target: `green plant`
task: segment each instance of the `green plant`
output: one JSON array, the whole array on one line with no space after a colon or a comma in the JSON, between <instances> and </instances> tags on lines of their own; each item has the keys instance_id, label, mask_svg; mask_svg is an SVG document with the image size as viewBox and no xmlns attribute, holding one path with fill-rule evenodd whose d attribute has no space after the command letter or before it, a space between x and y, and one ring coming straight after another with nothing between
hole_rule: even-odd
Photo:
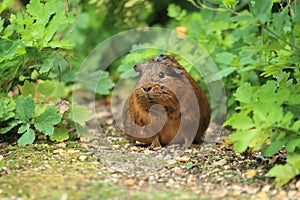
<instances>
[{"instance_id":1,"label":"green plant","mask_svg":"<svg viewBox=\"0 0 300 200\"><path fill-rule=\"evenodd\" d=\"M272 156L283 148L287 150L287 163L283 165L277 165L267 174L274 177L278 188L300 173L299 162L299 154L300 102L299 75L300 61L299 57L300 51L300 5L298 1L277 1L267 0L263 1L255 0L245 1L229 0L217 0L199 1L189 0L195 7L199 8L199 12L189 13L178 18L179 14L174 14L175 10L181 13L183 9L174 9L174 5L168 8L174 12L168 13L177 23L169 23L169 27L173 28L178 25L183 26L187 29L187 34L199 42L210 54L216 63L225 84L228 100L228 119L224 126L229 125L235 129L229 138L234 144L234 151L243 152L250 148L253 151L262 151L265 156ZM290 172L288 177L282 175ZM218 78L212 76L211 79Z\"/></svg>"},{"instance_id":2,"label":"green plant","mask_svg":"<svg viewBox=\"0 0 300 200\"><path fill-rule=\"evenodd\" d=\"M68 34L67 31L71 29L75 21L75 14L73 11L67 12L66 7L64 7L64 1L56 0L43 3L38 0L32 0L26 7L26 12L19 12L16 14L11 14L8 25L4 27L4 19L0 19L0 37L1 35L0 44L0 58L0 72L2 75L0 79L0 85L5 91L9 91L13 87L18 84L19 80L18 80L21 75L30 76L33 71L36 70L39 76L36 78L44 78L48 76L51 71L55 74L59 74L63 73L68 65L68 60L67 58L68 50L72 48L72 44L66 37L62 39L62 34ZM1 7L8 6L7 1L1 3Z\"/></svg>"},{"instance_id":3,"label":"green plant","mask_svg":"<svg viewBox=\"0 0 300 200\"><path fill-rule=\"evenodd\" d=\"M86 107L75 105L70 109L68 99L72 90L72 81L74 81L74 74L70 74L68 70L70 66L69 55L73 45L68 38L71 31L76 21L76 14L67 1L58 0L43 2L36 0L31 0L26 6L26 10L11 14L9 20L0 18L0 73L2 74L0 78L1 93L0 114L0 134L17 133L21 135L17 142L19 146L33 143L37 135L42 134L49 137L51 141L63 141L69 138L69 134L76 124L82 129L77 132L82 135L87 134L86 130L82 127L89 118L90 111ZM13 1L4 1L0 3L0 11L5 10ZM73 118L75 112L83 112L87 114ZM8 98L8 93L11 98Z\"/></svg>"}]
</instances>

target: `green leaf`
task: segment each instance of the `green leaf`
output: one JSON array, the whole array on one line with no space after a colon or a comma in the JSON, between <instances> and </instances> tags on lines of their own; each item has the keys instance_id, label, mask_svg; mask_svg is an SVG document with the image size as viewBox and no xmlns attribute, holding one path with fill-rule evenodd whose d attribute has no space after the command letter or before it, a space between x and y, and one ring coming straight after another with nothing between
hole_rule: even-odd
<instances>
[{"instance_id":1,"label":"green leaf","mask_svg":"<svg viewBox=\"0 0 300 200\"><path fill-rule=\"evenodd\" d=\"M3 0L0 4L0 13L4 12L2 11L4 10L10 6L13 2L15 0ZM1 33L1 29L0 31Z\"/></svg>"},{"instance_id":2,"label":"green leaf","mask_svg":"<svg viewBox=\"0 0 300 200\"><path fill-rule=\"evenodd\" d=\"M276 141L272 141L268 146L267 145L263 151L263 155L268 157L272 156L276 153L285 145L286 141L287 140L280 140Z\"/></svg>"},{"instance_id":3,"label":"green leaf","mask_svg":"<svg viewBox=\"0 0 300 200\"><path fill-rule=\"evenodd\" d=\"M59 127L54 129L53 135L52 133L50 136L50 140L53 141L62 142L68 139L69 139L69 137L67 129L64 125L62 125Z\"/></svg>"},{"instance_id":4,"label":"green leaf","mask_svg":"<svg viewBox=\"0 0 300 200\"><path fill-rule=\"evenodd\" d=\"M296 169L297 175L298 175L300 171L300 156L298 152L293 152L295 153L291 153L287 155L287 163L292 166L295 171Z\"/></svg>"},{"instance_id":5,"label":"green leaf","mask_svg":"<svg viewBox=\"0 0 300 200\"><path fill-rule=\"evenodd\" d=\"M71 116L73 120L74 121L82 126L84 126L85 122L91 119L91 115L92 111L90 110L85 106L77 105L78 104L73 104L73 106L71 108Z\"/></svg>"},{"instance_id":6,"label":"green leaf","mask_svg":"<svg viewBox=\"0 0 300 200\"><path fill-rule=\"evenodd\" d=\"M39 84L37 88L38 92L39 92L47 97L50 97L53 93L54 92L57 85L57 81L49 80L47 80Z\"/></svg>"},{"instance_id":7,"label":"green leaf","mask_svg":"<svg viewBox=\"0 0 300 200\"><path fill-rule=\"evenodd\" d=\"M272 0L263 0L265 1L257 0L251 0L250 3L252 7L253 13L257 20L262 23L264 24L266 21L270 19L271 13L272 8L273 4Z\"/></svg>"},{"instance_id":8,"label":"green leaf","mask_svg":"<svg viewBox=\"0 0 300 200\"><path fill-rule=\"evenodd\" d=\"M25 131L29 130L30 126L30 124L26 123L27 124L22 124L24 125L20 126L17 133L20 134L24 133Z\"/></svg>"},{"instance_id":9,"label":"green leaf","mask_svg":"<svg viewBox=\"0 0 300 200\"><path fill-rule=\"evenodd\" d=\"M110 93L110 89L113 88L114 84L112 80L106 78L108 77L105 76L103 77L99 80L96 90L96 93L104 95L108 95Z\"/></svg>"},{"instance_id":10,"label":"green leaf","mask_svg":"<svg viewBox=\"0 0 300 200\"><path fill-rule=\"evenodd\" d=\"M96 136L88 132L88 130L80 125L81 124L76 123L76 130L82 139L83 138L96 138Z\"/></svg>"},{"instance_id":11,"label":"green leaf","mask_svg":"<svg viewBox=\"0 0 300 200\"><path fill-rule=\"evenodd\" d=\"M50 95L54 98L64 98L68 95L67 91L68 93L66 85L64 82L57 82L55 88L54 92Z\"/></svg>"},{"instance_id":12,"label":"green leaf","mask_svg":"<svg viewBox=\"0 0 300 200\"><path fill-rule=\"evenodd\" d=\"M294 138L292 139L291 139L287 142L286 147L287 152L290 153L294 152L298 146L299 150L300 148L300 138Z\"/></svg>"},{"instance_id":13,"label":"green leaf","mask_svg":"<svg viewBox=\"0 0 300 200\"><path fill-rule=\"evenodd\" d=\"M246 82L244 83L243 84L243 85L239 87L234 95L236 100L243 103L251 103L252 92L252 88L250 84L251 83Z\"/></svg>"},{"instance_id":14,"label":"green leaf","mask_svg":"<svg viewBox=\"0 0 300 200\"><path fill-rule=\"evenodd\" d=\"M58 41L53 41L48 44L49 47L54 48L59 48L68 49L72 49L74 45L71 41L67 40L60 40Z\"/></svg>"},{"instance_id":15,"label":"green leaf","mask_svg":"<svg viewBox=\"0 0 300 200\"><path fill-rule=\"evenodd\" d=\"M199 163L197 162L192 163L194 162L192 162L190 162L185 165L186 169L191 169L195 167L198 167L199 165Z\"/></svg>"},{"instance_id":16,"label":"green leaf","mask_svg":"<svg viewBox=\"0 0 300 200\"><path fill-rule=\"evenodd\" d=\"M23 87L21 89L22 95L25 97L27 97L30 93L33 97L35 94L35 87L34 83L30 82L27 80L26 80Z\"/></svg>"},{"instance_id":17,"label":"green leaf","mask_svg":"<svg viewBox=\"0 0 300 200\"><path fill-rule=\"evenodd\" d=\"M253 139L259 135L259 131L255 129L250 129L252 130L235 131L237 132L232 133L229 137L230 140L234 142L234 150L238 152L244 152L252 141Z\"/></svg>"},{"instance_id":18,"label":"green leaf","mask_svg":"<svg viewBox=\"0 0 300 200\"><path fill-rule=\"evenodd\" d=\"M233 59L237 57L235 54L228 52L221 52L223 53L216 54L216 62L224 64L229 65L232 63Z\"/></svg>"},{"instance_id":19,"label":"green leaf","mask_svg":"<svg viewBox=\"0 0 300 200\"><path fill-rule=\"evenodd\" d=\"M20 120L25 123L29 123L30 122L30 118L33 116L35 107L33 98L31 94L30 94L26 97L25 97L21 95L16 99L16 114L15 118Z\"/></svg>"},{"instance_id":20,"label":"green leaf","mask_svg":"<svg viewBox=\"0 0 300 200\"><path fill-rule=\"evenodd\" d=\"M223 0L223 4L230 7L231 8L232 8L237 4L237 0Z\"/></svg>"},{"instance_id":21,"label":"green leaf","mask_svg":"<svg viewBox=\"0 0 300 200\"><path fill-rule=\"evenodd\" d=\"M168 16L177 20L181 20L182 18L186 16L187 12L186 10L181 9L181 7L175 4L169 4L167 11Z\"/></svg>"},{"instance_id":22,"label":"green leaf","mask_svg":"<svg viewBox=\"0 0 300 200\"><path fill-rule=\"evenodd\" d=\"M32 144L33 143L35 139L35 135L34 131L30 128L28 129L27 129L25 133L18 139L18 146L24 146L28 144Z\"/></svg>"},{"instance_id":23,"label":"green leaf","mask_svg":"<svg viewBox=\"0 0 300 200\"><path fill-rule=\"evenodd\" d=\"M53 68L54 64L54 58L48 58L50 59L45 59L40 69L39 68L39 72L40 74L44 73L47 73Z\"/></svg>"},{"instance_id":24,"label":"green leaf","mask_svg":"<svg viewBox=\"0 0 300 200\"><path fill-rule=\"evenodd\" d=\"M224 123L224 126L229 125L233 127L234 129L243 130L250 129L254 127L254 124L251 118L245 114L243 113L236 113L229 119Z\"/></svg>"},{"instance_id":25,"label":"green leaf","mask_svg":"<svg viewBox=\"0 0 300 200\"><path fill-rule=\"evenodd\" d=\"M3 20L0 16L0 33L2 32L4 23L4 18ZM1 36L3 34L0 35Z\"/></svg>"},{"instance_id":26,"label":"green leaf","mask_svg":"<svg viewBox=\"0 0 300 200\"><path fill-rule=\"evenodd\" d=\"M4 98L0 98L0 122L3 122L15 116L15 112L14 111L16 107L16 103L15 103L14 99L11 99L3 97Z\"/></svg>"},{"instance_id":27,"label":"green leaf","mask_svg":"<svg viewBox=\"0 0 300 200\"><path fill-rule=\"evenodd\" d=\"M268 173L267 175L273 177L275 177L276 186L274 187L279 188L291 180L296 174L294 170L290 165L286 164L287 165L277 165L272 168Z\"/></svg>"},{"instance_id":28,"label":"green leaf","mask_svg":"<svg viewBox=\"0 0 300 200\"><path fill-rule=\"evenodd\" d=\"M45 134L46 135L50 135L53 133L54 129L53 125L55 125L59 123L61 121L62 115L58 113L58 111L56 107L52 106L50 107L48 107L45 111L35 118L34 127L39 131Z\"/></svg>"},{"instance_id":29,"label":"green leaf","mask_svg":"<svg viewBox=\"0 0 300 200\"><path fill-rule=\"evenodd\" d=\"M0 134L4 134L8 132L19 124L20 122L16 120L14 120L10 122L6 127L2 128L0 128Z\"/></svg>"}]
</instances>

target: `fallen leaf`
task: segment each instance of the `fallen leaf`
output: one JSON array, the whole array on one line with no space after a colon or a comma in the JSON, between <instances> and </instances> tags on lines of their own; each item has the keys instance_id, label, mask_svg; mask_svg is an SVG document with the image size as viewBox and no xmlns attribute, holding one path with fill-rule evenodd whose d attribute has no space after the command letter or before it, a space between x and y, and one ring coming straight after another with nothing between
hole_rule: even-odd
<instances>
[{"instance_id":1,"label":"fallen leaf","mask_svg":"<svg viewBox=\"0 0 300 200\"><path fill-rule=\"evenodd\" d=\"M256 174L256 170L252 169L248 170L245 174L246 178L250 178L249 179L253 178Z\"/></svg>"},{"instance_id":2,"label":"fallen leaf","mask_svg":"<svg viewBox=\"0 0 300 200\"><path fill-rule=\"evenodd\" d=\"M135 179L126 179L128 180L124 180L123 183L124 185L128 186L132 186L137 185L138 181Z\"/></svg>"}]
</instances>

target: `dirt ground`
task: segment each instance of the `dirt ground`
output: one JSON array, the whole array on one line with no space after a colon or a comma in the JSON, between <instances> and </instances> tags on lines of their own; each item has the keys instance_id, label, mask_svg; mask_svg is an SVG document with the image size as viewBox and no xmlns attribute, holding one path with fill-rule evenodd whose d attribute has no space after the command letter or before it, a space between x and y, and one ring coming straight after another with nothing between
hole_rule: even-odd
<instances>
[{"instance_id":1,"label":"dirt ground","mask_svg":"<svg viewBox=\"0 0 300 200\"><path fill-rule=\"evenodd\" d=\"M111 115L104 106L99 113L99 122L103 128L105 140L109 141L109 144L103 142L103 135L92 139L55 144L45 144L44 140L33 145L24 147L17 147L4 142L0 144L0 200L13 199L62 199L183 199L300 199L300 180L295 179L280 189L275 189L273 179L266 176L267 171L276 163L284 163L286 153L282 152L271 158L266 158L258 153L247 153L241 154L233 152L230 145L226 142L228 131L223 131L214 136L214 133L221 128L214 124L210 127L206 141L203 145L193 145L187 149L177 145L171 145L160 149L152 150L147 146L130 144L129 142L114 125Z\"/></svg>"}]
</instances>

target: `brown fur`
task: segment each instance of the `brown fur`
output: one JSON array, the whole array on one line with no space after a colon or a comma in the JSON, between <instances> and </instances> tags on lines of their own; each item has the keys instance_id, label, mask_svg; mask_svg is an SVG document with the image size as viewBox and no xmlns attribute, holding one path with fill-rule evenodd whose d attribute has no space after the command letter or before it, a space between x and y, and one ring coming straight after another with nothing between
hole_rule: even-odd
<instances>
[{"instance_id":1,"label":"brown fur","mask_svg":"<svg viewBox=\"0 0 300 200\"><path fill-rule=\"evenodd\" d=\"M177 143L190 145L193 141L200 144L203 142L205 131L209 125L211 113L209 103L203 90L192 78L185 70L173 57L165 55L161 55L153 59L135 66L135 70L142 74L136 85L134 90L126 102L123 111L123 118L124 132L131 140L146 143L151 143L151 147L157 147L173 143Z\"/></svg>"}]
</instances>

